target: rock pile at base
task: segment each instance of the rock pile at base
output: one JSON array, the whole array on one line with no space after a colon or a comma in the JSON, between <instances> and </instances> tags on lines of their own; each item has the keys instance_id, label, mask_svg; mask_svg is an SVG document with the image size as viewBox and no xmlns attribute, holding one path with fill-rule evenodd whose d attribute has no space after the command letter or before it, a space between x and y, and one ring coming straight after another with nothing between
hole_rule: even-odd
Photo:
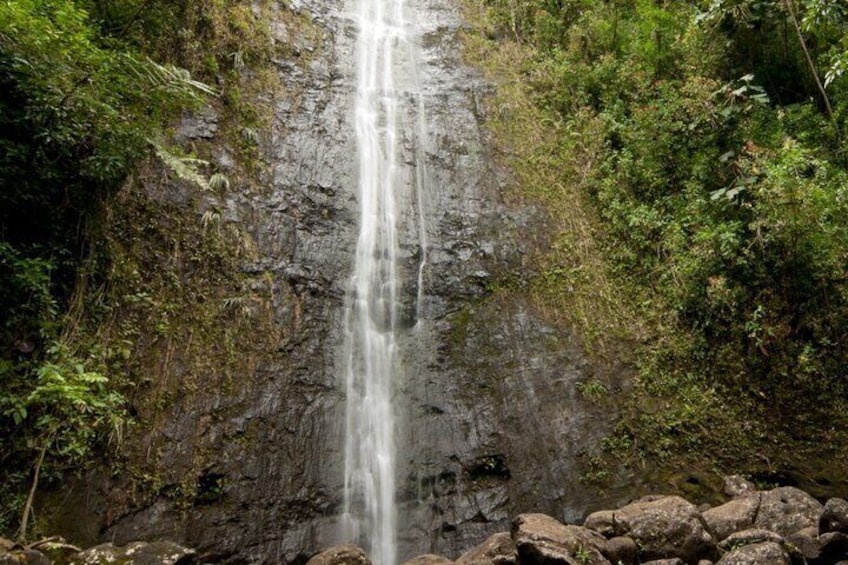
<instances>
[{"instance_id":1,"label":"rock pile at base","mask_svg":"<svg viewBox=\"0 0 848 565\"><path fill-rule=\"evenodd\" d=\"M848 501L833 498L823 505L807 493L792 487L782 487L759 492L753 484L737 476L725 479L725 493L729 498L728 502L713 508L699 508L679 496L646 496L618 509L594 512L587 517L582 525L566 525L549 516L538 514L521 514L513 520L511 532L498 533L452 562L444 557L425 555L407 561L404 565L615 565L848 565ZM328 561L315 557L306 565L346 565L351 562L343 560Z\"/></svg>"},{"instance_id":2,"label":"rock pile at base","mask_svg":"<svg viewBox=\"0 0 848 565\"><path fill-rule=\"evenodd\" d=\"M823 505L807 493L790 486L761 491L742 478L734 476L725 480L726 503L712 508L699 508L679 496L645 496L618 509L593 512L581 525L564 524L544 514L521 514L513 520L511 531L495 534L454 561L438 555L423 555L408 561L403 565L609 565L848 565L848 501L834 497ZM123 547L105 544L82 551L56 537L25 547L0 538L0 565L202 565L213 562L191 550L170 542L135 542ZM368 557L359 547L347 545L328 549L312 557L306 565L372 565Z\"/></svg>"}]
</instances>

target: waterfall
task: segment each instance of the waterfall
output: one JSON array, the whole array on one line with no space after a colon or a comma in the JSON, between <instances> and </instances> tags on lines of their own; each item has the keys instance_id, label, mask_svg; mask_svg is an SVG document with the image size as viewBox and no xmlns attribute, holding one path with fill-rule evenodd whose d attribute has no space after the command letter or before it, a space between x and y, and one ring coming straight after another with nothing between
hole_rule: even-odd
<instances>
[{"instance_id":1,"label":"waterfall","mask_svg":"<svg viewBox=\"0 0 848 565\"><path fill-rule=\"evenodd\" d=\"M375 565L395 565L397 560L395 490L395 417L392 397L395 383L403 371L398 349L400 272L399 263L398 194L413 185L416 193L412 204L418 213L419 264L417 269L418 301L416 312L420 315L421 288L426 261L426 232L423 220L424 194L427 176L423 161L426 141L415 40L404 17L404 0L357 0L359 30L356 55L356 92L354 113L358 160L360 228L344 316L345 331L344 360L346 395L346 417L343 527L346 540L364 545ZM413 143L415 155L411 160L403 157L403 135ZM415 120L405 119L407 111L417 116Z\"/></svg>"}]
</instances>

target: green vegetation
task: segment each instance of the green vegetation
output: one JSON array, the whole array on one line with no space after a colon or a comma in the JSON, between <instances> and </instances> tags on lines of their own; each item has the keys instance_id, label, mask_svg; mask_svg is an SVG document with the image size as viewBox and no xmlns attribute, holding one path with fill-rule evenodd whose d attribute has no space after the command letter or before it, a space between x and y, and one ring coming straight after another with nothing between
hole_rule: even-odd
<instances>
[{"instance_id":1,"label":"green vegetation","mask_svg":"<svg viewBox=\"0 0 848 565\"><path fill-rule=\"evenodd\" d=\"M0 513L0 531L26 536L37 486L54 484L91 462L94 450L118 441L129 422L161 411L165 385L151 396L149 388L167 369L144 357L163 355L165 365L176 356L194 374L207 370L231 374L238 349L253 363L253 354L236 332L265 322L269 289L265 281L240 280L235 262L251 249L250 237L222 221L220 200L234 182L248 188L263 167L257 150L271 110L256 99L273 97L281 85L270 60L290 48L270 38L270 13L281 8L274 2L127 0L11 0L0 4L0 319L0 492L5 502ZM235 161L226 174L211 164L208 147L173 147L168 130L183 113L203 105L212 105L222 117L218 129ZM150 194L169 182L189 186L190 206L168 206ZM174 353L176 337L188 336L188 347ZM221 329L220 320L233 318L233 324ZM166 260L172 274L162 271Z\"/></svg>"},{"instance_id":2,"label":"green vegetation","mask_svg":"<svg viewBox=\"0 0 848 565\"><path fill-rule=\"evenodd\" d=\"M620 357L620 343L636 345L639 380L624 414L612 452L631 461L673 466L684 460L703 466L777 475L794 470L813 475L804 459L832 461L831 479L843 463L848 395L848 156L843 139L848 132L848 14L842 2L722 0L696 2L587 0L470 0L465 4L478 29L467 38L469 60L486 68L501 86L491 105L495 131L518 180L512 198L542 202L550 212L555 231L552 246L539 248L539 273L531 285L540 311L583 328L589 350L601 358Z\"/></svg>"}]
</instances>

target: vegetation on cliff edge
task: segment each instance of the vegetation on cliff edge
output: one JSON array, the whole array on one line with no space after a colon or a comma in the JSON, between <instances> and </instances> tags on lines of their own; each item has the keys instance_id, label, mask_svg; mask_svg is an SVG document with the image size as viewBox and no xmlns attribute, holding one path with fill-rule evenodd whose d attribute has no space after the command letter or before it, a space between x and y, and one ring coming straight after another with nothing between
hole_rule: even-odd
<instances>
[{"instance_id":1,"label":"vegetation on cliff edge","mask_svg":"<svg viewBox=\"0 0 848 565\"><path fill-rule=\"evenodd\" d=\"M842 2L819 0L616 1L612 0L468 0L469 20L478 23L468 38L469 58L484 66L501 84L492 104L494 127L517 178L516 198L542 202L552 215L555 233L552 247L541 250L534 289L539 307L558 319L583 326L589 348L601 352L622 336L635 345L639 379L616 434L604 448L637 466L648 462L673 467L683 461L770 476L834 479L844 456L848 387L848 158L844 141L848 116L848 14ZM588 476L596 480L611 476L602 462Z\"/></svg>"}]
</instances>

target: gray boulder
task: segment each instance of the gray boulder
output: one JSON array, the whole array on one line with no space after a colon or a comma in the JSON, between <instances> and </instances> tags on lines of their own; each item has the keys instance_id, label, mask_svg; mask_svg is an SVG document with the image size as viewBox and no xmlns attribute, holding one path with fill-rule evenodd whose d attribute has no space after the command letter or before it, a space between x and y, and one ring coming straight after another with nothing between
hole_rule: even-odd
<instances>
[{"instance_id":1,"label":"gray boulder","mask_svg":"<svg viewBox=\"0 0 848 565\"><path fill-rule=\"evenodd\" d=\"M702 517L695 506L678 496L665 496L647 498L628 505L613 513L613 523L616 535L632 537L640 548L640 559L645 560L667 559L676 557L688 562L696 562L702 558L712 558L716 553L715 541L708 531Z\"/></svg>"},{"instance_id":2,"label":"gray boulder","mask_svg":"<svg viewBox=\"0 0 848 565\"><path fill-rule=\"evenodd\" d=\"M824 565L833 565L843 560L848 560L848 534L840 532L828 532L818 537L820 552L818 560L814 563Z\"/></svg>"},{"instance_id":3,"label":"gray boulder","mask_svg":"<svg viewBox=\"0 0 848 565\"><path fill-rule=\"evenodd\" d=\"M510 533L499 533L491 536L486 541L465 553L457 559L456 565L517 565L517 550Z\"/></svg>"},{"instance_id":4,"label":"gray boulder","mask_svg":"<svg viewBox=\"0 0 848 565\"><path fill-rule=\"evenodd\" d=\"M754 528L733 533L719 544L720 548L726 551L731 551L747 545L757 545L765 543L775 543L781 546L784 551L790 558L793 563L801 564L805 563L805 557L802 551L779 534L768 530Z\"/></svg>"},{"instance_id":5,"label":"gray boulder","mask_svg":"<svg viewBox=\"0 0 848 565\"><path fill-rule=\"evenodd\" d=\"M608 538L615 537L615 526L614 511L608 510L602 510L590 514L584 522L584 527L588 528L595 531Z\"/></svg>"},{"instance_id":6,"label":"gray boulder","mask_svg":"<svg viewBox=\"0 0 848 565\"><path fill-rule=\"evenodd\" d=\"M519 561L522 565L609 565L609 561L601 554L607 540L595 531L579 526L565 525L550 517L542 514L521 514L512 523L512 537L517 549Z\"/></svg>"},{"instance_id":7,"label":"gray boulder","mask_svg":"<svg viewBox=\"0 0 848 565\"><path fill-rule=\"evenodd\" d=\"M786 537L786 541L792 545L803 557L809 563L813 563L817 561L821 552L820 542L818 538L818 533L816 528L806 528Z\"/></svg>"},{"instance_id":8,"label":"gray boulder","mask_svg":"<svg viewBox=\"0 0 848 565\"><path fill-rule=\"evenodd\" d=\"M735 549L720 559L716 565L792 565L790 557L781 545L775 542L767 541L765 542L752 544L743 546Z\"/></svg>"},{"instance_id":9,"label":"gray boulder","mask_svg":"<svg viewBox=\"0 0 848 565\"><path fill-rule=\"evenodd\" d=\"M752 528L733 533L730 535L719 544L720 549L727 551L746 545L769 542L784 544L785 540L782 536L774 532L768 530L756 528Z\"/></svg>"},{"instance_id":10,"label":"gray boulder","mask_svg":"<svg viewBox=\"0 0 848 565\"><path fill-rule=\"evenodd\" d=\"M124 546L116 546L110 543L99 545L85 550L72 557L68 562L72 565L102 565L119 563L121 565L193 565L196 561L196 554L194 550L169 542L159 541L161 542L134 542Z\"/></svg>"},{"instance_id":11,"label":"gray boulder","mask_svg":"<svg viewBox=\"0 0 848 565\"><path fill-rule=\"evenodd\" d=\"M759 493L737 498L722 505L703 512L702 516L710 532L717 541L721 541L733 533L742 530L752 528L761 502Z\"/></svg>"},{"instance_id":12,"label":"gray boulder","mask_svg":"<svg viewBox=\"0 0 848 565\"><path fill-rule=\"evenodd\" d=\"M636 565L638 562L637 558L638 548L634 540L628 537L613 537L607 541L602 551L605 557L612 563L616 565Z\"/></svg>"},{"instance_id":13,"label":"gray boulder","mask_svg":"<svg viewBox=\"0 0 848 565\"><path fill-rule=\"evenodd\" d=\"M786 536L808 527L817 525L823 510L823 505L810 495L794 487L781 487L762 493L759 510L754 523L755 527L772 531L781 535Z\"/></svg>"},{"instance_id":14,"label":"gray boulder","mask_svg":"<svg viewBox=\"0 0 848 565\"><path fill-rule=\"evenodd\" d=\"M307 565L371 565L371 561L362 549L353 545L343 545L330 548L312 557L307 563Z\"/></svg>"},{"instance_id":15,"label":"gray boulder","mask_svg":"<svg viewBox=\"0 0 848 565\"><path fill-rule=\"evenodd\" d=\"M839 532L848 533L848 501L838 498L831 498L825 504L819 520L819 530L821 533L834 532Z\"/></svg>"},{"instance_id":16,"label":"gray boulder","mask_svg":"<svg viewBox=\"0 0 848 565\"><path fill-rule=\"evenodd\" d=\"M642 565L685 565L684 561L679 558L673 558L669 559L661 559L648 561L643 563Z\"/></svg>"}]
</instances>

